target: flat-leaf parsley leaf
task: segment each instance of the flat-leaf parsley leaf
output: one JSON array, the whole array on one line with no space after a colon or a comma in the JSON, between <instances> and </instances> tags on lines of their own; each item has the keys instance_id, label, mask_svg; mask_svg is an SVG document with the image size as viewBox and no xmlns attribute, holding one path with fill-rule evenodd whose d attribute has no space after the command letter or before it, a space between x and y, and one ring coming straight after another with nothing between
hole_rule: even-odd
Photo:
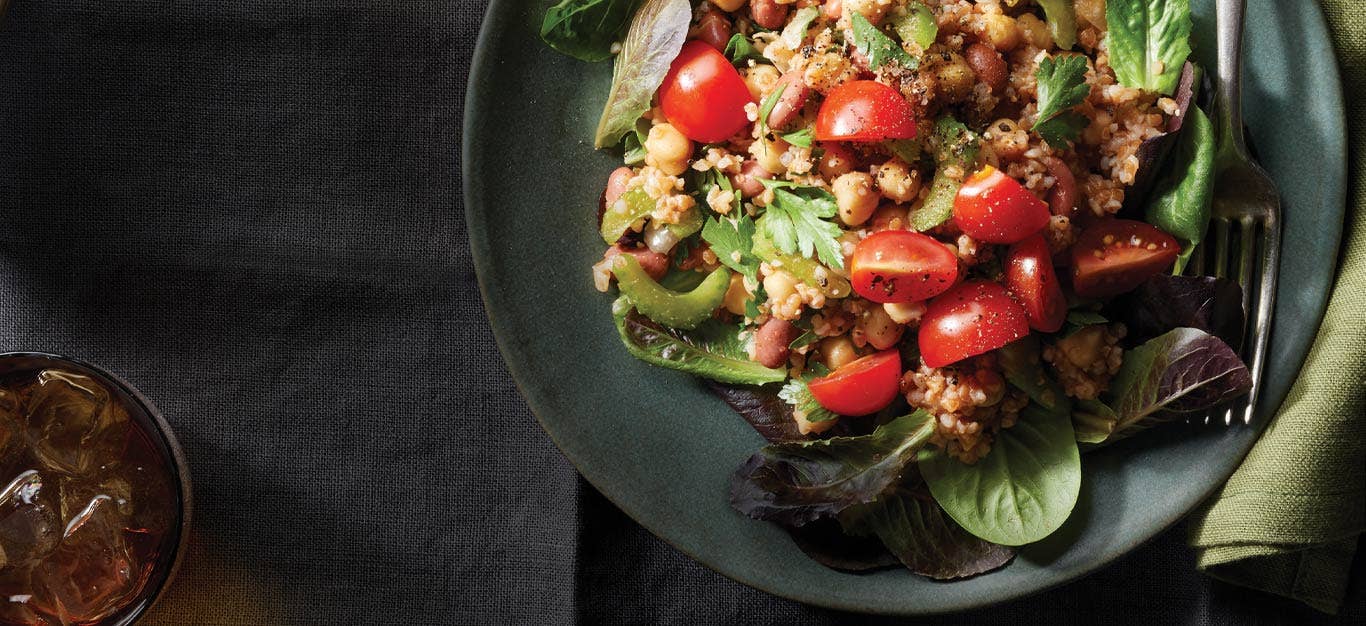
<instances>
[{"instance_id":1,"label":"flat-leaf parsley leaf","mask_svg":"<svg viewBox=\"0 0 1366 626\"><path fill-rule=\"evenodd\" d=\"M844 233L839 226L826 220L837 215L837 202L830 192L818 187L800 187L789 181L758 179L766 188L773 191L774 199L767 207L761 222L764 232L776 247L784 253L810 257L814 252L825 265L835 268L843 268L843 255L838 239Z\"/></svg>"},{"instance_id":2,"label":"flat-leaf parsley leaf","mask_svg":"<svg viewBox=\"0 0 1366 626\"><path fill-rule=\"evenodd\" d=\"M1071 109L1083 102L1089 93L1090 87L1084 79L1087 68L1086 60L1083 56L1067 55L1055 58L1046 58L1040 63L1036 76L1038 87L1038 116L1032 129L1054 148L1064 148L1068 141L1074 140L1087 123L1086 117Z\"/></svg>"}]
</instances>

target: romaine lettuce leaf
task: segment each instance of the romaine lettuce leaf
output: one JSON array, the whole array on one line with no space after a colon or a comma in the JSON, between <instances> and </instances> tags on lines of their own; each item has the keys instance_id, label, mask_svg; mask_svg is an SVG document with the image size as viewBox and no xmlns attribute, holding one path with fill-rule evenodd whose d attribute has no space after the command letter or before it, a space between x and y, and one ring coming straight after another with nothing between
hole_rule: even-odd
<instances>
[{"instance_id":1,"label":"romaine lettuce leaf","mask_svg":"<svg viewBox=\"0 0 1366 626\"><path fill-rule=\"evenodd\" d=\"M1189 40L1192 28L1190 0L1108 0L1106 6L1108 52L1110 65L1123 86L1171 95L1178 84L1184 63L1191 52Z\"/></svg>"},{"instance_id":2,"label":"romaine lettuce leaf","mask_svg":"<svg viewBox=\"0 0 1366 626\"><path fill-rule=\"evenodd\" d=\"M595 135L594 146L599 149L615 145L620 142L624 135L634 129L636 122L650 107L651 100L686 39L692 13L689 0L645 0L633 18L620 52L615 60L612 85Z\"/></svg>"},{"instance_id":3,"label":"romaine lettuce leaf","mask_svg":"<svg viewBox=\"0 0 1366 626\"><path fill-rule=\"evenodd\" d=\"M1168 169L1159 181L1145 212L1145 220L1182 241L1182 251L1175 265L1174 273L1180 273L1190 258L1196 245L1203 240L1211 217L1215 167L1216 139L1212 123L1200 108L1192 105L1177 143Z\"/></svg>"}]
</instances>

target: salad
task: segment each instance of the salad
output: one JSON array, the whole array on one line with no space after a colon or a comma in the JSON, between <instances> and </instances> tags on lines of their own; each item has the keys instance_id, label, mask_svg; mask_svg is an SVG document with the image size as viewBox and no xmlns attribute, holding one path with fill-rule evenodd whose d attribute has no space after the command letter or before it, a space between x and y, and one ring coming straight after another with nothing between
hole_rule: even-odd
<instances>
[{"instance_id":1,"label":"salad","mask_svg":"<svg viewBox=\"0 0 1366 626\"><path fill-rule=\"evenodd\" d=\"M729 501L742 515L783 525L807 554L832 567L853 571L896 564L937 580L971 576L1002 567L1020 546L1046 538L1066 521L1078 500L1082 453L1152 426L1204 413L1249 391L1252 378L1237 354L1244 334L1243 296L1235 283L1188 272L1209 223L1217 139L1200 101L1202 71L1192 63L1189 0L565 0L547 10L540 35L551 48L587 61L614 60L613 79L594 142L623 160L607 179L597 218L605 252L591 270L598 290L617 294L611 311L626 351L644 361L701 377L769 442L734 472Z\"/></svg>"}]
</instances>

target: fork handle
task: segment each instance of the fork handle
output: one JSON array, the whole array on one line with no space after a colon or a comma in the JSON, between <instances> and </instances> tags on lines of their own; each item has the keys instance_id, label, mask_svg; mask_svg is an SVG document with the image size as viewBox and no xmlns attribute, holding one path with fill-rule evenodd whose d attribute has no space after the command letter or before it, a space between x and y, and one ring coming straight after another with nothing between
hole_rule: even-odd
<instances>
[{"instance_id":1,"label":"fork handle","mask_svg":"<svg viewBox=\"0 0 1366 626\"><path fill-rule=\"evenodd\" d=\"M1216 0L1216 12L1218 65L1217 106L1221 139L1220 152L1226 162L1229 157L1246 157L1241 104L1241 79L1242 61L1241 48L1246 0Z\"/></svg>"}]
</instances>

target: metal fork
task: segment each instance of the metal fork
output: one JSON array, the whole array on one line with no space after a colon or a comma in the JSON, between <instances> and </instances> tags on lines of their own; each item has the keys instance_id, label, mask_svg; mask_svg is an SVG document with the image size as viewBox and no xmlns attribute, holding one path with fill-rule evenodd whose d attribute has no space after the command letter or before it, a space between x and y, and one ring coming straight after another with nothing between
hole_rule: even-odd
<instances>
[{"instance_id":1,"label":"metal fork","mask_svg":"<svg viewBox=\"0 0 1366 626\"><path fill-rule=\"evenodd\" d=\"M1236 403L1223 414L1225 424L1231 424L1236 414L1241 412L1243 423L1251 423L1260 393L1275 300L1281 236L1281 209L1278 192L1267 173L1250 158L1245 144L1241 105L1241 46L1245 0L1216 0L1218 69L1217 74L1216 113L1220 147L1216 158L1216 179L1213 196L1213 217L1209 232L1200 247L1213 247L1211 262L1214 275L1237 281L1242 286L1243 309L1247 315L1242 355L1245 360L1251 355L1249 366L1253 383L1245 404ZM1204 253L1196 254L1194 272L1204 274Z\"/></svg>"}]
</instances>

